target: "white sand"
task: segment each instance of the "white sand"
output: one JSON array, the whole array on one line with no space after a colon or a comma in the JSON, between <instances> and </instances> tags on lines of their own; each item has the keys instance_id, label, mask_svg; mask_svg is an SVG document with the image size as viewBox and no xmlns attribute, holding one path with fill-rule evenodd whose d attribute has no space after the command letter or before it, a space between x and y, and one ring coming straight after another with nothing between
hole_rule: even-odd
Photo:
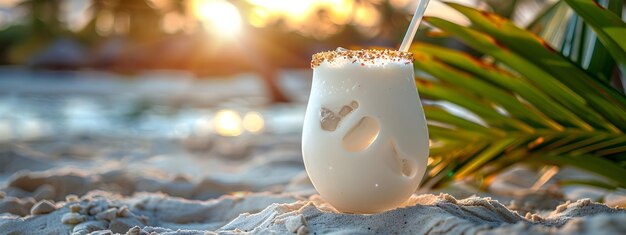
<instances>
[{"instance_id":1,"label":"white sand","mask_svg":"<svg viewBox=\"0 0 626 235\"><path fill-rule=\"evenodd\" d=\"M57 203L60 208L50 212L37 215L28 215L24 217L6 214L0 217L0 230L7 233L32 234L32 228L39 228L43 234L62 234L75 233L84 234L95 231L119 233L125 233L135 227L137 231L149 233L154 232L165 234L204 234L208 231L227 234L250 232L254 234L281 233L312 233L365 234L372 233L395 234L435 234L439 233L456 234L500 233L504 232L525 233L576 233L597 234L601 232L608 234L623 234L626 230L626 211L613 208L586 200L581 200L561 205L545 217L535 214L529 214L524 217L491 199L477 197L458 200L447 194L436 195L428 194L413 197L407 207L372 215L359 215L338 213L316 196L306 199L283 194L256 193L224 196L214 200L198 201L172 197L157 193L141 193L126 197L101 191L93 191L79 199L72 197ZM18 200L12 197L4 197L2 203ZM30 205L21 205L25 209Z\"/></svg>"},{"instance_id":2,"label":"white sand","mask_svg":"<svg viewBox=\"0 0 626 235\"><path fill-rule=\"evenodd\" d=\"M441 190L456 196L431 192L414 195L404 207L378 214L362 215L338 213L316 194L303 170L298 143L280 140L266 135L263 141L252 143L247 160L231 160L203 154L195 155L183 151L180 144L163 142L156 147L140 150L133 148L119 148L120 143L103 138L81 141L74 140L33 142L0 146L0 175L2 182L0 193L0 234L111 234L115 233L128 234L240 234L244 233L261 234L330 234L561 234L626 234L626 210L576 197L559 188L545 187L537 191L528 190L533 172L523 168L505 173L495 181L489 192L473 192L460 184ZM50 148L60 153L54 157ZM483 197L469 197L476 193ZM566 198L575 200L566 203Z\"/></svg>"}]
</instances>

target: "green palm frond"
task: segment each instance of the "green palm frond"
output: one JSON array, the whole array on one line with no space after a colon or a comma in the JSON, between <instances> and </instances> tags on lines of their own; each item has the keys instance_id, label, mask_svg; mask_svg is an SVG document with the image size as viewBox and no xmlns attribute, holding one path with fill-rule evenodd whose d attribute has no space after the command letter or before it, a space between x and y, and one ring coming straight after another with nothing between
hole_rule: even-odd
<instances>
[{"instance_id":1,"label":"green palm frond","mask_svg":"<svg viewBox=\"0 0 626 235\"><path fill-rule=\"evenodd\" d=\"M626 25L619 16L613 14L594 1L574 0L564 0L583 20L589 24L597 35L600 41L608 50L611 55L617 62L622 72L626 72ZM616 3L621 1L612 1ZM621 7L620 3L617 7Z\"/></svg>"},{"instance_id":2,"label":"green palm frond","mask_svg":"<svg viewBox=\"0 0 626 235\"><path fill-rule=\"evenodd\" d=\"M585 69L596 78L605 82L609 81L612 77L616 63L614 59L610 56L610 52L598 39L597 35L586 21L581 17L564 1L559 1L538 15L535 21L528 25L528 29L546 40L551 45L561 51L563 55L580 66ZM597 9L599 5L606 6L606 9L618 15L621 15L623 4L623 0L599 0L597 5L589 1L584 1L591 4Z\"/></svg>"},{"instance_id":3,"label":"green palm frond","mask_svg":"<svg viewBox=\"0 0 626 235\"><path fill-rule=\"evenodd\" d=\"M432 141L430 165L426 185L442 185L451 180L469 177L482 178L496 173L515 163L522 162L539 165L569 165L603 176L607 179L607 184L588 183L594 185L626 188L626 96L603 79L568 59L535 34L516 26L508 20L494 14L480 11L457 4L447 3L452 7L469 18L473 25L469 28L438 18L425 18L426 22L456 38L495 61L491 63L458 51L427 44L416 44L412 47L416 68L433 78L417 78L420 95L428 101L425 107ZM621 64L626 52L620 49L626 26L615 21L615 15L600 8L590 10L585 4L590 1L567 0L574 10L594 30L617 64ZM608 16L594 16L599 13Z\"/></svg>"}]
</instances>

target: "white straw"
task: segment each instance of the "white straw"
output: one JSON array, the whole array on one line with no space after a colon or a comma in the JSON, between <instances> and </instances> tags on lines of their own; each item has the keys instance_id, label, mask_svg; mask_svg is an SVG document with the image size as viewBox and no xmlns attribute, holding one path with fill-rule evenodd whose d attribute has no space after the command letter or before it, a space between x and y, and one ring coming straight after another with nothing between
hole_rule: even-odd
<instances>
[{"instance_id":1,"label":"white straw","mask_svg":"<svg viewBox=\"0 0 626 235\"><path fill-rule=\"evenodd\" d=\"M399 49L399 51L407 52L408 51L410 46L417 31L420 23L427 7L429 0L420 0L417 7L410 24L408 29L405 35L402 43Z\"/></svg>"}]
</instances>

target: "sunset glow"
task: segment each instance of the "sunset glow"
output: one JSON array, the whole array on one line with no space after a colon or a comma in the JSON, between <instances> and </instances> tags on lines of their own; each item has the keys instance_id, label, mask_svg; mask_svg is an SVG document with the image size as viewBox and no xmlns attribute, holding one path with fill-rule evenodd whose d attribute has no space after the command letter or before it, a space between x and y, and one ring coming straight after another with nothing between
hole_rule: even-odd
<instances>
[{"instance_id":1,"label":"sunset glow","mask_svg":"<svg viewBox=\"0 0 626 235\"><path fill-rule=\"evenodd\" d=\"M230 2L223 0L193 0L193 7L195 15L200 19L206 28L210 31L220 36L231 37L238 35L240 33L242 25L242 19L239 10Z\"/></svg>"}]
</instances>

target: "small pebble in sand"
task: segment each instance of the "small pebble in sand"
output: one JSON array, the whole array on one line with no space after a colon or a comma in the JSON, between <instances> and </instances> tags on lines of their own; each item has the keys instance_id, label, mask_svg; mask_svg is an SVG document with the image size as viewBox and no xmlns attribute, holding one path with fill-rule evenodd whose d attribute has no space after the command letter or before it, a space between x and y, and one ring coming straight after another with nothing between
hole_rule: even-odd
<instances>
[{"instance_id":1,"label":"small pebble in sand","mask_svg":"<svg viewBox=\"0 0 626 235\"><path fill-rule=\"evenodd\" d=\"M139 226L136 226L127 231L125 235L150 235L155 234L153 235L157 235L160 234L155 232L149 233L147 232L142 230Z\"/></svg>"},{"instance_id":2,"label":"small pebble in sand","mask_svg":"<svg viewBox=\"0 0 626 235\"><path fill-rule=\"evenodd\" d=\"M31 215L36 215L47 214L57 209L55 205L50 201L46 200L42 200L33 206L30 211Z\"/></svg>"},{"instance_id":3,"label":"small pebble in sand","mask_svg":"<svg viewBox=\"0 0 626 235\"><path fill-rule=\"evenodd\" d=\"M33 194L33 197L37 200L50 200L54 199L56 194L56 190L52 185L48 184L45 184L38 187Z\"/></svg>"},{"instance_id":4,"label":"small pebble in sand","mask_svg":"<svg viewBox=\"0 0 626 235\"><path fill-rule=\"evenodd\" d=\"M70 194L66 196L66 201L69 202L78 202L79 200L78 196L77 196L73 194Z\"/></svg>"},{"instance_id":5,"label":"small pebble in sand","mask_svg":"<svg viewBox=\"0 0 626 235\"><path fill-rule=\"evenodd\" d=\"M113 232L110 230L100 230L102 231L96 231L89 234L91 235L113 235Z\"/></svg>"},{"instance_id":6,"label":"small pebble in sand","mask_svg":"<svg viewBox=\"0 0 626 235\"><path fill-rule=\"evenodd\" d=\"M140 235L141 233L141 228L140 228L137 226L134 227L130 229L126 232L126 235Z\"/></svg>"},{"instance_id":7,"label":"small pebble in sand","mask_svg":"<svg viewBox=\"0 0 626 235\"><path fill-rule=\"evenodd\" d=\"M529 212L527 212L524 217L529 220L530 220L530 219L533 214Z\"/></svg>"},{"instance_id":8,"label":"small pebble in sand","mask_svg":"<svg viewBox=\"0 0 626 235\"><path fill-rule=\"evenodd\" d=\"M86 217L78 213L72 212L64 214L61 220L62 223L67 224L78 224L85 221L86 219Z\"/></svg>"},{"instance_id":9,"label":"small pebble in sand","mask_svg":"<svg viewBox=\"0 0 626 235\"><path fill-rule=\"evenodd\" d=\"M123 206L117 210L117 217L128 217L129 213L128 207L127 206Z\"/></svg>"},{"instance_id":10,"label":"small pebble in sand","mask_svg":"<svg viewBox=\"0 0 626 235\"><path fill-rule=\"evenodd\" d=\"M297 231L297 233L296 231L297 235L304 235L308 234L308 230L306 226L300 226Z\"/></svg>"},{"instance_id":11,"label":"small pebble in sand","mask_svg":"<svg viewBox=\"0 0 626 235\"><path fill-rule=\"evenodd\" d=\"M92 201L87 204L86 208L89 215L94 215L94 216L101 212L102 212L108 209L108 205L107 204L102 202L103 201Z\"/></svg>"},{"instance_id":12,"label":"small pebble in sand","mask_svg":"<svg viewBox=\"0 0 626 235\"><path fill-rule=\"evenodd\" d=\"M570 202L569 200L564 203L556 207L555 211L552 213L560 213L566 210L571 203L571 200Z\"/></svg>"},{"instance_id":13,"label":"small pebble in sand","mask_svg":"<svg viewBox=\"0 0 626 235\"><path fill-rule=\"evenodd\" d=\"M71 212L78 213L81 211L81 207L80 204L73 204L69 206Z\"/></svg>"},{"instance_id":14,"label":"small pebble in sand","mask_svg":"<svg viewBox=\"0 0 626 235\"><path fill-rule=\"evenodd\" d=\"M116 208L111 208L96 214L95 218L98 220L106 220L110 221L116 218L117 210Z\"/></svg>"},{"instance_id":15,"label":"small pebble in sand","mask_svg":"<svg viewBox=\"0 0 626 235\"><path fill-rule=\"evenodd\" d=\"M81 210L81 214L89 215L89 211L90 212L92 208L96 207L97 205L93 204L95 203L90 202L88 203L84 206L83 206Z\"/></svg>"},{"instance_id":16,"label":"small pebble in sand","mask_svg":"<svg viewBox=\"0 0 626 235\"><path fill-rule=\"evenodd\" d=\"M19 198L8 196L0 200L0 213L8 213L17 215L22 216L26 216L30 214L30 211L36 202L33 198L30 197L21 199Z\"/></svg>"},{"instance_id":17,"label":"small pebble in sand","mask_svg":"<svg viewBox=\"0 0 626 235\"><path fill-rule=\"evenodd\" d=\"M96 215L104 210L105 209L101 206L97 205L92 205L94 206L89 206L88 213L90 215Z\"/></svg>"},{"instance_id":18,"label":"small pebble in sand","mask_svg":"<svg viewBox=\"0 0 626 235\"><path fill-rule=\"evenodd\" d=\"M301 227L305 227L306 225L306 221L302 215L298 215L298 216L289 217L285 222L285 225L288 231L294 233L296 233L299 229Z\"/></svg>"},{"instance_id":19,"label":"small pebble in sand","mask_svg":"<svg viewBox=\"0 0 626 235\"><path fill-rule=\"evenodd\" d=\"M536 214L533 214L529 212L527 212L525 216L526 219L531 221L534 222L543 222L544 220L545 219L540 216Z\"/></svg>"},{"instance_id":20,"label":"small pebble in sand","mask_svg":"<svg viewBox=\"0 0 626 235\"><path fill-rule=\"evenodd\" d=\"M449 202L455 204L457 204L457 199L452 196L448 194L440 193L439 197L444 199Z\"/></svg>"},{"instance_id":21,"label":"small pebble in sand","mask_svg":"<svg viewBox=\"0 0 626 235\"><path fill-rule=\"evenodd\" d=\"M581 205L581 206L585 207L583 206L589 206L587 205L591 204L591 200L587 198L583 199L579 200L579 201Z\"/></svg>"}]
</instances>

